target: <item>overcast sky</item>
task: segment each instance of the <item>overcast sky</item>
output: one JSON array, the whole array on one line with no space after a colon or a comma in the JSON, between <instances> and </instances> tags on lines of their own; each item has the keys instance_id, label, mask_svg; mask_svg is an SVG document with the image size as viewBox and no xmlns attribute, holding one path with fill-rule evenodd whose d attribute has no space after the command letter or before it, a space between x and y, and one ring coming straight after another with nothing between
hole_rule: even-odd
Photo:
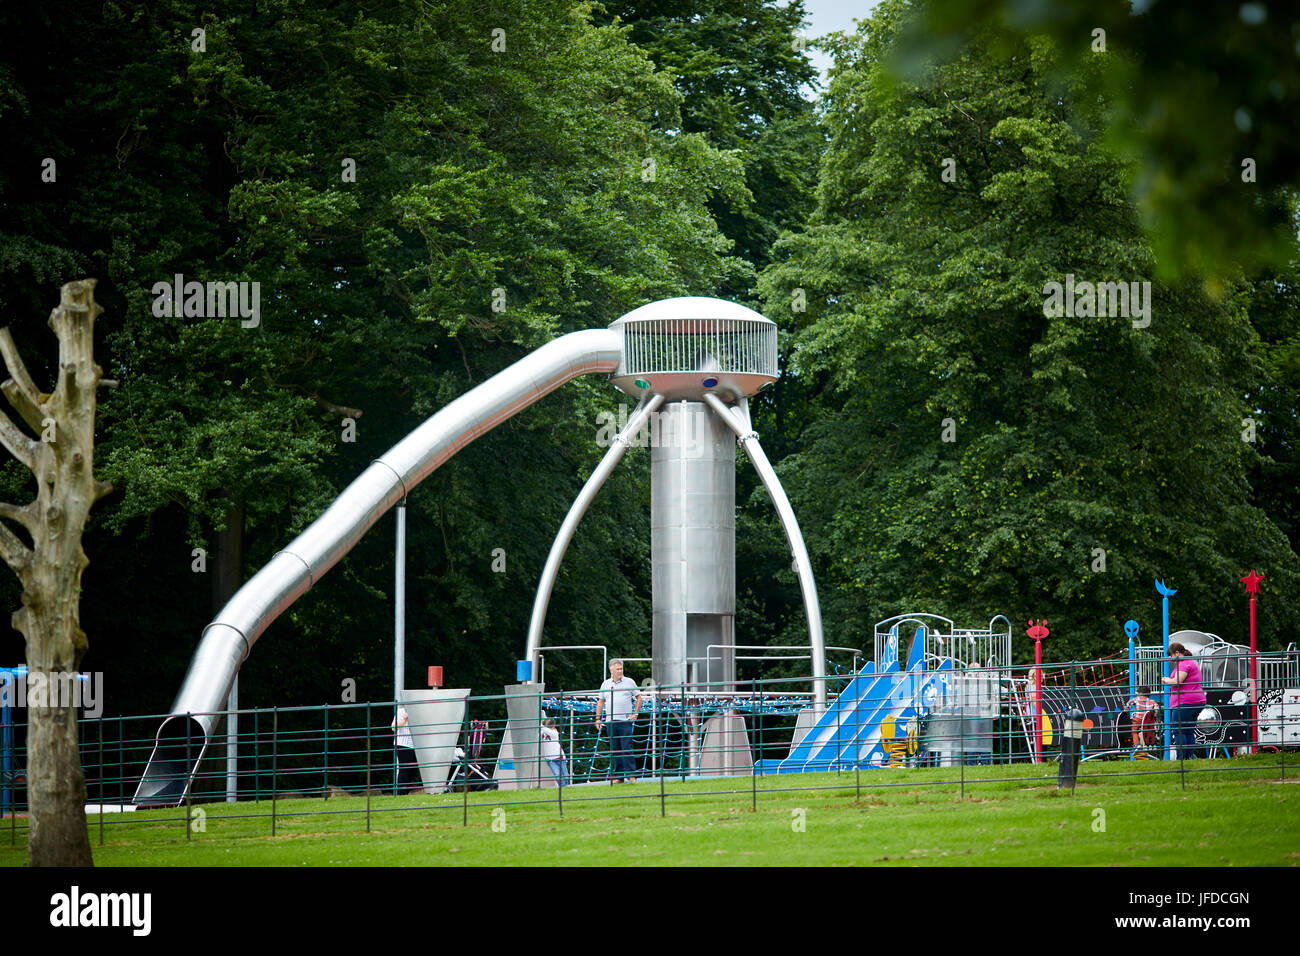
<instances>
[{"instance_id":1,"label":"overcast sky","mask_svg":"<svg viewBox=\"0 0 1300 956\"><path fill-rule=\"evenodd\" d=\"M854 19L865 18L880 0L804 0L804 7L808 17L807 34L811 40L830 32L839 31L851 32L855 30ZM809 49L809 53L813 63L821 72L821 81L824 87L827 80L827 72L831 64L830 58L821 51Z\"/></svg>"}]
</instances>

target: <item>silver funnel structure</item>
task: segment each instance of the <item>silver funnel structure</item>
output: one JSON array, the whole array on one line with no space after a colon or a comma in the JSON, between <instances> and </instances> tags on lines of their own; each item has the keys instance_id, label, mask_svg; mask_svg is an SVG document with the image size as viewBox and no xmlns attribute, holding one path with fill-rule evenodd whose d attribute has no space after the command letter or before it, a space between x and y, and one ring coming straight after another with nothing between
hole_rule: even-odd
<instances>
[{"instance_id":1,"label":"silver funnel structure","mask_svg":"<svg viewBox=\"0 0 1300 956\"><path fill-rule=\"evenodd\" d=\"M750 309L712 298L686 297L652 303L630 312L605 329L571 333L546 344L441 409L362 473L314 523L243 585L206 629L135 795L136 805L164 805L182 801L225 707L231 684L256 641L271 623L336 564L385 513L456 452L512 415L581 374L607 374L614 385L640 400L639 411L582 491L557 537L539 587L529 631L527 657L536 661L547 605L563 553L581 517L642 423L662 406L660 429L666 428L679 447L656 448L652 458L652 507L655 626L653 637L656 681L669 684L711 679L731 680L735 583L734 558L734 445L728 431L738 434L774 500L795 554L808 618L816 704L825 706L824 648L819 607L803 543L788 502L748 423L746 398L777 379L776 325Z\"/></svg>"}]
</instances>

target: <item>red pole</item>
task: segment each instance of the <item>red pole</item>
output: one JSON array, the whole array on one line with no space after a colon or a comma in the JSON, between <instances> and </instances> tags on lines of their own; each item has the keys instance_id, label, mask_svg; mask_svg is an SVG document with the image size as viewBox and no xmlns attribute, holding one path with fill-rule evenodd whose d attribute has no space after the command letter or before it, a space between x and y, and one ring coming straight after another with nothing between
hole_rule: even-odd
<instances>
[{"instance_id":1,"label":"red pole","mask_svg":"<svg viewBox=\"0 0 1300 956\"><path fill-rule=\"evenodd\" d=\"M1035 638L1035 727L1036 763L1041 763L1042 751L1042 709L1041 700L1042 678L1042 661L1041 638Z\"/></svg>"},{"instance_id":2,"label":"red pole","mask_svg":"<svg viewBox=\"0 0 1300 956\"><path fill-rule=\"evenodd\" d=\"M1257 718L1257 706L1258 694L1257 690L1256 627L1256 597L1259 591L1259 582L1264 578L1253 570L1248 575L1240 579L1246 586L1249 597L1249 615L1250 649L1251 653L1250 664L1251 752L1257 752L1258 737Z\"/></svg>"},{"instance_id":3,"label":"red pole","mask_svg":"<svg viewBox=\"0 0 1300 956\"><path fill-rule=\"evenodd\" d=\"M1050 634L1046 626L1046 620L1041 620L1036 624L1030 619L1027 634L1035 640L1034 705L1034 712L1033 717L1035 723L1034 734L1035 763L1041 763L1042 753L1042 656L1041 641Z\"/></svg>"}]
</instances>

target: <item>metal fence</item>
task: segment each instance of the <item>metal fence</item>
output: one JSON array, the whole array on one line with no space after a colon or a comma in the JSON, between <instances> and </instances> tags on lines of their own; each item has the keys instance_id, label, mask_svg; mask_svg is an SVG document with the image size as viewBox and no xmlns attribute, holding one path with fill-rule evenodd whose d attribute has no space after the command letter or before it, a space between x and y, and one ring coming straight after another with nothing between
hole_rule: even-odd
<instances>
[{"instance_id":1,"label":"metal fence","mask_svg":"<svg viewBox=\"0 0 1300 956\"><path fill-rule=\"evenodd\" d=\"M1090 761L1131 761L1121 773L1186 777L1237 768L1229 758L1250 749L1249 707L1219 702L1216 721L1197 721L1197 752L1165 761L1159 736L1136 738L1128 680L1105 682L1098 673L1128 673L1128 658L1043 665L1041 714L1034 713L1030 667L946 667L908 673L838 675L826 678L828 709L815 713L808 678L743 681L725 686L645 687L626 749L605 718L597 725L595 689L507 694L463 697L449 718L444 696L424 701L413 691L402 701L238 710L237 735L215 734L173 820L190 830L193 807L200 804L207 819L264 818L274 833L286 799L319 798L319 809L294 809L292 816L350 812L368 831L377 817L420 810L419 794L458 793L461 801L433 800L439 812L468 821L471 791L476 808L533 802L564 805L623 797L628 791L607 788L618 777L658 784L635 792L660 809L691 794L668 784L715 777L726 792L768 792L954 784L963 788L1018 780L1026 786L1054 786L1066 711L1083 711L1081 777ZM79 724L91 823L100 829L133 823L132 803L165 715L84 718ZM1300 688L1269 714L1271 739L1260 743L1275 754L1257 772L1285 777L1289 750L1300 745ZM2 791L11 843L27 828L25 789L11 777ZM398 705L409 711L414 767L397 752L392 726ZM968 778L965 767L1034 763L1036 746L1042 749L1043 765L1029 774L982 771L978 781ZM565 764L551 764L542 750L542 726L551 719ZM25 766L25 723L14 721L9 766ZM951 769L919 784L908 781L906 770L924 767ZM205 742L193 738L185 749L196 760ZM1189 762L1203 748L1219 759ZM1167 717L1157 693L1156 726ZM415 802L374 799L402 795L417 797ZM615 756L631 759L631 769L614 765ZM365 799L335 810L339 798ZM807 776L811 771L836 774L835 780Z\"/></svg>"}]
</instances>

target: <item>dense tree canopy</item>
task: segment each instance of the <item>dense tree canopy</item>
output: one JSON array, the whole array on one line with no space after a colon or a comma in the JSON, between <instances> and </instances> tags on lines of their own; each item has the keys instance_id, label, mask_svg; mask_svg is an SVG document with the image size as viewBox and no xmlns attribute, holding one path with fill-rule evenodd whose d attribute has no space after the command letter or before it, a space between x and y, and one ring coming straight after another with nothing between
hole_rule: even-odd
<instances>
[{"instance_id":1,"label":"dense tree canopy","mask_svg":"<svg viewBox=\"0 0 1300 956\"><path fill-rule=\"evenodd\" d=\"M1190 0L1174 3L1145 0L933 0L925 5L891 58L894 73L907 76L928 59L960 47L976 31L1002 51L1013 48L1027 32L1052 37L1058 49L1051 77L1060 83L1087 61L1106 97L1106 141L1134 171L1129 187L1155 252L1154 268L1165 278L1193 274L1210 281L1263 267L1284 268L1293 260L1296 228L1295 202L1300 184L1300 120L1294 105L1300 95L1300 10L1286 0L1252 0L1242 3Z\"/></svg>"},{"instance_id":2,"label":"dense tree canopy","mask_svg":"<svg viewBox=\"0 0 1300 956\"><path fill-rule=\"evenodd\" d=\"M629 39L645 51L682 94L680 130L704 136L714 146L735 155L744 166L746 191L714 197L709 204L722 232L734 241L736 254L758 271L769 262L772 244L782 230L798 227L812 210L811 197L824 136L816 121L813 101L807 97L816 74L804 50L808 42L803 32L804 7L801 0L778 6L766 0L610 0L604 4L606 15L630 26ZM743 282L727 282L718 293L730 298L750 299L754 274L750 272Z\"/></svg>"},{"instance_id":3,"label":"dense tree canopy","mask_svg":"<svg viewBox=\"0 0 1300 956\"><path fill-rule=\"evenodd\" d=\"M859 35L841 40L826 105L832 143L822 168L817 211L807 231L783 237L763 284L771 313L785 308L795 288L806 288L810 308L793 348L796 374L819 376L821 417L784 467L821 557L829 614L849 642L890 613L921 607L979 622L1000 611L1021 622L1031 615L1055 621L1055 655L1112 653L1128 616L1153 625L1154 577L1166 577L1181 589L1176 621L1241 639L1241 600L1236 578L1254 564L1271 568L1275 594L1292 593L1300 577L1294 550L1267 512L1251 501L1249 471L1258 466L1256 445L1242 439L1267 363L1249 316L1252 289L1237 282L1210 300L1199 281L1154 282L1148 326L1139 317L1047 315L1046 282L1151 282L1152 252L1126 192L1132 172L1104 143L1103 60L1081 61L1061 85L1057 44L1033 36L1009 46L978 30L960 52L904 84L895 81L890 60L910 7L886 2ZM1264 628L1274 641L1295 631L1294 611L1276 600Z\"/></svg>"},{"instance_id":4,"label":"dense tree canopy","mask_svg":"<svg viewBox=\"0 0 1300 956\"><path fill-rule=\"evenodd\" d=\"M193 545L213 549L215 531L231 521L244 522L248 571L257 568L371 460L452 398L555 334L605 323L648 298L712 290L739 269L705 206L715 195L740 196L740 161L680 128L679 95L618 26L593 27L587 9L562 2L479 7L451 2L322 9L297 3L224 6L217 16L177 2L129 12L87 4L33 45L8 51L13 84L40 97L41 130L58 129L66 151L26 126L26 170L7 169L7 182L40 173L30 157L53 153L65 192L7 188L15 219L41 242L106 272L107 357L122 385L105 403L101 461L122 492L107 511L99 553L144 538L148 546L131 549L164 587L154 589L125 568L96 578L103 666L126 636L160 647L177 675L211 609L206 585L191 570ZM468 450L412 496L412 656L442 663L465 682L499 681L521 645L532 583L580 476L597 458L595 413L613 403L609 392L593 383L571 387ZM368 693L384 698L391 632L391 534L375 533L323 588L298 605L248 669L245 700L266 703L260 687L321 699L345 676L376 678ZM647 639L642 489L636 470L615 483L575 546L553 612L557 620L642 648ZM261 289L260 324L155 314L152 286L180 272L190 279L257 280ZM53 90L38 81L50 52L78 30L105 34L86 69L60 75ZM45 277L21 255L33 242L17 237L5 297ZM117 621L112 591L161 592L138 621ZM6 37L39 35L36 12L10 11ZM146 700L161 709L175 685L170 681ZM495 548L507 552L506 574L490 571ZM193 50L192 29L202 27L204 50ZM356 427L356 442L344 441L346 418Z\"/></svg>"},{"instance_id":5,"label":"dense tree canopy","mask_svg":"<svg viewBox=\"0 0 1300 956\"><path fill-rule=\"evenodd\" d=\"M758 305L782 327L783 381L755 403L755 423L781 472L814 553L830 643L868 646L871 621L911 608L976 622L996 613L1052 620L1058 656L1113 652L1126 617L1154 625L1156 576L1179 587L1174 622L1241 638L1245 611L1237 577L1253 565L1266 574L1260 631L1269 646L1293 639L1296 623L1300 377L1295 238L1282 232L1296 178L1277 111L1249 100L1259 202L1225 215L1211 241L1185 247L1248 184L1217 172L1245 134L1193 136L1196 104L1178 94L1178 62L1147 42L1169 19L1105 20L1109 51L1093 54L1084 15L1062 0L1028 23L1001 14L975 24L947 3L883 2L857 34L829 42L837 64L820 98L802 45L803 3L771 0L520 0L347 3L235 0L212 9L184 0L138 5L74 1L0 8L0 308L38 380L52 378L43 318L60 283L85 274L100 278L97 356L119 387L103 396L97 464L118 489L91 521L82 616L91 649L84 666L108 672L108 713L165 710L213 608L319 513L367 464L450 400L557 334L601 325L653 298L708 293ZM488 693L513 677L541 564L570 501L599 457L597 414L622 400L603 383L585 379L562 389L464 450L411 495L408 668L443 663L449 682ZM244 670L241 699L248 706L336 701L341 678L357 678L363 700L391 697L392 522L386 521L266 635ZM548 619L553 635L638 656L649 652L648 468L635 450L601 494L571 546ZM738 636L746 643L806 643L800 594L766 494L742 461L738 487ZM259 321L171 314L153 288L174 278L259 283ZM1151 282L1150 320L1044 311L1046 282ZM1215 112L1234 94L1291 97L1295 66L1270 52L1199 105ZM1222 63L1234 63L1254 24L1224 28ZM1169 136L1140 139L1158 108L1182 110ZM0 497L22 498L23 471L4 466ZM584 683L592 669L555 663L555 683ZM19 636L0 638L0 664L21 657ZM1152 178L1160 146L1181 179ZM909 17L930 10L938 25L909 34ZM1194 54L1222 66L1209 30ZM1186 202L1170 181L1204 186ZM1134 69L1161 82L1135 88Z\"/></svg>"}]
</instances>

